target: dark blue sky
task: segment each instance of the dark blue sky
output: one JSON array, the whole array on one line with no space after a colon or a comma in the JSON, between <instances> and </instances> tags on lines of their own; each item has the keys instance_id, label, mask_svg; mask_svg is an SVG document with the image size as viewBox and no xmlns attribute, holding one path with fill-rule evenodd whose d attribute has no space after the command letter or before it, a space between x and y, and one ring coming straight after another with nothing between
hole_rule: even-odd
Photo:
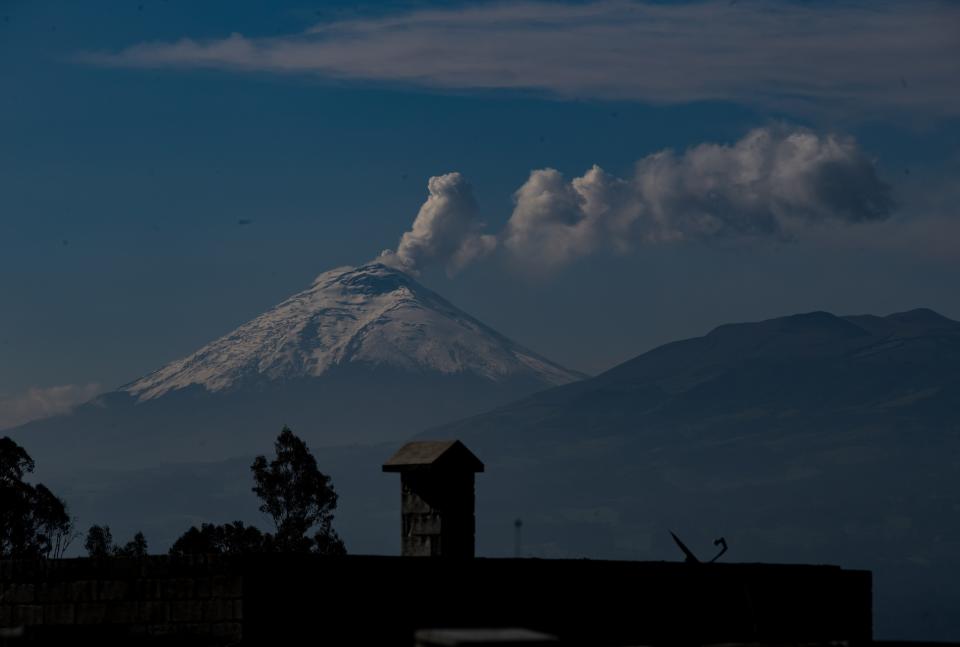
<instances>
[{"instance_id":1,"label":"dark blue sky","mask_svg":"<svg viewBox=\"0 0 960 647\"><path fill-rule=\"evenodd\" d=\"M500 237L497 251L449 277L441 265L423 267L422 281L503 333L573 368L595 373L671 339L704 333L717 324L813 310L881 314L923 306L960 319L960 230L956 179L960 164L960 75L956 4L871 2L867 21L862 3L742 2L738 3L394 4L224 2L7 2L0 28L0 426L32 409L122 384L187 353L309 284L313 276L336 265L363 263L398 242L427 197L427 178L456 171L468 180L490 235ZM614 177L630 179L637 161L669 147L687 162L678 193L662 202L679 219L694 205L697 158L683 152L704 143L733 145L757 128L841 137L855 145L857 170L869 163L868 176L817 184L817 197L779 197L771 210L802 209L810 227L772 233L754 225L717 236L681 227L680 238L641 235L623 250L613 229L542 273L511 262L508 221L516 208L514 195L534 169L555 168L570 180L598 164ZM876 187L882 182L897 205L871 218L817 216L816 205L862 204Z\"/></svg>"}]
</instances>

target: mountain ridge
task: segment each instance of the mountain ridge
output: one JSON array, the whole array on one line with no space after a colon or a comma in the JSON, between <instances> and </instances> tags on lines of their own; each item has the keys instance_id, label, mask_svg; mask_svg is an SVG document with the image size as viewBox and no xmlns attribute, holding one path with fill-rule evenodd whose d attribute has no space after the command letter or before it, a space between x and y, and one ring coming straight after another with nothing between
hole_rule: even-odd
<instances>
[{"instance_id":1,"label":"mountain ridge","mask_svg":"<svg viewBox=\"0 0 960 647\"><path fill-rule=\"evenodd\" d=\"M928 309L917 309L879 317L871 315L835 315L821 311L718 326L705 335L666 343L619 364L591 378L541 391L488 412L422 432L421 437L439 434L482 440L485 428L498 428L497 437L515 436L550 419L571 433L576 433L574 420L583 423L585 412L570 413L586 401L594 402L593 416L600 420L610 414L604 408L629 411L649 417L650 425L668 411L678 410L682 418L720 414L735 415L736 408L753 399L787 411L792 406L811 406L814 399L820 397L819 406L839 406L845 397L851 398L850 406L868 406L872 400L915 402L910 395L915 392L932 393L942 379L960 385L960 324ZM510 414L516 414L518 428L508 431ZM902 365L903 376L889 368Z\"/></svg>"}]
</instances>

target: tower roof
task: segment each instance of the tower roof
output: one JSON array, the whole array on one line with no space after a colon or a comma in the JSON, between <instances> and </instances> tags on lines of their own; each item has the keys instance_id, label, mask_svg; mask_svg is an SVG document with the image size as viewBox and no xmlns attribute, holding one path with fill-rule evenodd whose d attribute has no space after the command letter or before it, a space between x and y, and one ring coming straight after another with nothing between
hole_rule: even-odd
<instances>
[{"instance_id":1,"label":"tower roof","mask_svg":"<svg viewBox=\"0 0 960 647\"><path fill-rule=\"evenodd\" d=\"M459 471L484 472L484 464L462 443L458 440L448 440L444 441L416 441L407 443L383 464L383 472L399 472L440 467Z\"/></svg>"}]
</instances>

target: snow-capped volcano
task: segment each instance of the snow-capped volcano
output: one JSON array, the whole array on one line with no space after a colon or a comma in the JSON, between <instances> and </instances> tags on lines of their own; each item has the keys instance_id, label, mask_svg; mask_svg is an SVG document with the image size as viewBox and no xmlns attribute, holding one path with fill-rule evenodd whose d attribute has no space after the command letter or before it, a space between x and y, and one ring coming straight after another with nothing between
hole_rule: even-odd
<instances>
[{"instance_id":1,"label":"snow-capped volcano","mask_svg":"<svg viewBox=\"0 0 960 647\"><path fill-rule=\"evenodd\" d=\"M280 428L287 424L313 447L403 440L438 424L477 414L547 388L583 378L519 345L463 312L407 274L376 262L355 268L346 266L321 274L310 287L191 354L75 409L68 415L35 421L9 432L28 439L32 455L42 456L45 464L133 468L172 462L208 461L255 454L267 448Z\"/></svg>"},{"instance_id":2,"label":"snow-capped volcano","mask_svg":"<svg viewBox=\"0 0 960 647\"><path fill-rule=\"evenodd\" d=\"M195 384L214 394L263 381L287 380L322 376L338 366L365 365L370 368L387 367L413 373L471 374L496 383L520 377L542 383L543 387L560 385L582 377L517 344L462 311L408 275L379 263L355 267L342 267L321 274L308 289L293 296L258 317L195 352L121 388L143 402Z\"/></svg>"}]
</instances>

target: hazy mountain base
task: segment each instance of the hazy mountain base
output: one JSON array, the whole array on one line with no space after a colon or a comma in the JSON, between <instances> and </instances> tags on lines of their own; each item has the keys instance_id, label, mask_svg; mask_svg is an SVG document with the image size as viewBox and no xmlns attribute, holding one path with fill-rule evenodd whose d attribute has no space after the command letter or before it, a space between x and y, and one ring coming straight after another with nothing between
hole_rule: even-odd
<instances>
[{"instance_id":1,"label":"hazy mountain base","mask_svg":"<svg viewBox=\"0 0 960 647\"><path fill-rule=\"evenodd\" d=\"M417 374L390 368L353 364L327 372L323 377L259 383L255 386L224 393L210 393L198 386L187 387L154 400L137 402L134 396L123 392L109 393L75 410L72 414L41 420L5 432L25 446L45 472L82 468L129 469L175 463L222 460L236 456L250 456L268 451L281 427L286 423L313 448L350 443L367 443L407 438L425 428L500 405L542 387L542 383L525 377L493 382L474 375Z\"/></svg>"},{"instance_id":2,"label":"hazy mountain base","mask_svg":"<svg viewBox=\"0 0 960 647\"><path fill-rule=\"evenodd\" d=\"M960 623L954 611L960 595L960 530L956 491L958 429L939 442L911 448L911 434L876 429L833 433L829 430L796 438L783 428L759 445L734 441L685 447L664 437L658 444L615 438L564 444L541 456L536 453L505 456L475 440L470 444L487 462L487 473L478 476L478 553L504 557L514 554L513 520L521 517L523 556L678 560L682 557L667 534L675 529L703 559L716 552L711 540L723 535L731 545L725 561L833 563L852 568L868 568L875 572L877 637L946 640L960 636ZM191 524L241 519L268 527L252 494L248 459L216 463L183 465L131 472L94 472L49 480L58 492L64 492L79 518L110 523L121 536L143 528L155 549L162 549ZM316 452L322 468L331 473L341 498L335 525L352 553L397 554L399 546L399 484L395 476L380 473L380 464L391 454L394 444L375 447L328 448ZM894 454L861 449L876 443L900 446Z\"/></svg>"}]
</instances>

